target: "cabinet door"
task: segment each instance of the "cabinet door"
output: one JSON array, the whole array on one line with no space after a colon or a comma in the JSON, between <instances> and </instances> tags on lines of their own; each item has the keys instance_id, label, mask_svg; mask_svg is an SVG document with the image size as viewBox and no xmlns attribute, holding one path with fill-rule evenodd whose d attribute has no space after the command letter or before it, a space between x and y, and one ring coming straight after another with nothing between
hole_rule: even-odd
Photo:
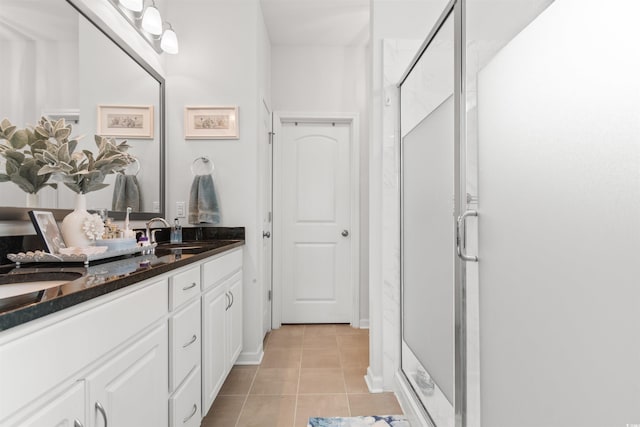
<instances>
[{"instance_id":1,"label":"cabinet door","mask_svg":"<svg viewBox=\"0 0 640 427\"><path fill-rule=\"evenodd\" d=\"M232 304L227 312L228 324L227 330L228 336L229 353L227 355L228 369L230 369L238 357L242 349L243 339L243 323L242 325L243 316L242 273L237 273L229 287L229 293L231 298Z\"/></svg>"},{"instance_id":2,"label":"cabinet door","mask_svg":"<svg viewBox=\"0 0 640 427\"><path fill-rule=\"evenodd\" d=\"M204 294L202 308L202 317L203 321L202 330L203 341L202 372L202 385L203 389L202 398L202 415L205 416L223 383L227 373L226 327L227 319L227 310L230 303L230 299L227 292L227 286L219 286Z\"/></svg>"},{"instance_id":3,"label":"cabinet door","mask_svg":"<svg viewBox=\"0 0 640 427\"><path fill-rule=\"evenodd\" d=\"M51 401L34 411L32 407L27 408L28 418L19 415L8 421L5 425L8 427L85 427L85 389L83 381L79 381Z\"/></svg>"},{"instance_id":4,"label":"cabinet door","mask_svg":"<svg viewBox=\"0 0 640 427\"><path fill-rule=\"evenodd\" d=\"M138 340L133 342L99 369L87 379L89 390L90 427L117 426L168 426L168 334L166 321Z\"/></svg>"}]
</instances>

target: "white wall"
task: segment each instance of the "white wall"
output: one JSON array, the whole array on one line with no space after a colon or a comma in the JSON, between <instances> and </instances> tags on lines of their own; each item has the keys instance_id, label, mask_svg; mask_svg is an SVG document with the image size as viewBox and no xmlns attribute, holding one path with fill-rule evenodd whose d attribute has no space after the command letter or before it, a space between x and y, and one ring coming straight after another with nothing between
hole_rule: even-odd
<instances>
[{"instance_id":1,"label":"white wall","mask_svg":"<svg viewBox=\"0 0 640 427\"><path fill-rule=\"evenodd\" d=\"M180 39L180 54L167 59L167 214L170 219L176 215L175 203L182 200L188 204L188 196L193 177L190 171L191 162L197 157L207 155L215 164L214 178L221 211L221 226L246 226L246 246L244 252L244 347L240 362L251 362L260 357L262 350L262 308L260 267L259 263L262 238L261 231L259 192L260 166L257 131L260 120L261 92L268 95L269 90L263 86L266 79L259 70L265 70L268 56L264 42L265 32L260 24L262 17L257 0L185 1L168 3L168 16ZM194 105L239 106L239 140L184 140L184 107Z\"/></svg>"},{"instance_id":2,"label":"white wall","mask_svg":"<svg viewBox=\"0 0 640 427\"><path fill-rule=\"evenodd\" d=\"M367 377L368 386L373 390L392 389L394 376L399 367L399 333L400 329L399 298L400 277L399 272L399 208L398 141L394 126L394 117L384 113L387 109L398 107L386 102L397 98L393 91L394 82L385 82L383 74L383 39L424 40L446 5L446 0L428 1L408 1L373 0L371 8L371 98L370 123L371 147L369 163L370 207L369 227L370 241L369 277L370 289L370 365Z\"/></svg>"},{"instance_id":3,"label":"white wall","mask_svg":"<svg viewBox=\"0 0 640 427\"><path fill-rule=\"evenodd\" d=\"M368 101L367 84L367 52L365 47L359 46L348 47L336 46L288 46L278 45L272 47L272 77L273 108L276 112L357 113L359 117L360 151L360 249L361 253L360 272L360 326L365 326L369 324L368 253L368 164L369 130L367 108Z\"/></svg>"}]
</instances>

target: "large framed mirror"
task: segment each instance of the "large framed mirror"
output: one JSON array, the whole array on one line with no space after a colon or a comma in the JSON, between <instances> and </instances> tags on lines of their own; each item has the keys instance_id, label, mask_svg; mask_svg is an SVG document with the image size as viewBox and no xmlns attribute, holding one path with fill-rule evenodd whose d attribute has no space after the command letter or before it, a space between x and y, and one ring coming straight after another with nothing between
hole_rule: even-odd
<instances>
[{"instance_id":1,"label":"large framed mirror","mask_svg":"<svg viewBox=\"0 0 640 427\"><path fill-rule=\"evenodd\" d=\"M7 118L20 129L33 124L43 115L55 119L63 117L73 125L73 135L82 136L78 148L95 151L94 135L114 136L117 141L128 140L130 151L138 160L122 173L136 179L140 197L131 219L143 220L165 215L165 170L164 166L165 140L164 101L165 85L164 78L129 47L119 42L114 32L99 20L83 11L82 0L0 0L0 49L3 53L3 65L0 69L0 119ZM0 187L0 220L28 220L27 194L12 182L1 182ZM119 219L124 217L123 203L115 203L114 192L122 191L121 185L115 185L119 177L114 174L105 179L109 187L87 194L87 209L107 208L110 212L109 216ZM56 189L46 188L40 191L37 203L40 209L52 210L59 220L72 209L75 194L63 185L58 185ZM128 130L124 124L117 130L118 115L131 117L132 111L147 114L144 133L136 129ZM4 161L0 158L0 169L4 171Z\"/></svg>"}]
</instances>

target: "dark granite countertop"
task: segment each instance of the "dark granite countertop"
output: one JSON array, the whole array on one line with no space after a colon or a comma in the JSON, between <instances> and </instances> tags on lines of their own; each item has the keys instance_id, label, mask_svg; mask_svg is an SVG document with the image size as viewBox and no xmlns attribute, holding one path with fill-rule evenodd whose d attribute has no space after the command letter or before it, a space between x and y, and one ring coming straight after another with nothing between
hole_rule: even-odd
<instances>
[{"instance_id":1,"label":"dark granite countertop","mask_svg":"<svg viewBox=\"0 0 640 427\"><path fill-rule=\"evenodd\" d=\"M62 280L63 284L42 290L0 299L0 332L109 293L160 275L240 246L244 245L244 228L241 233L226 233L217 231L199 232L195 235L187 235L182 247L171 247L160 242L154 254L113 258L94 263L86 267L79 263L47 263L25 264L19 267L12 265L0 265L0 285L21 282L18 275L29 274L31 279L46 280ZM162 232L156 234L161 242Z\"/></svg>"}]
</instances>

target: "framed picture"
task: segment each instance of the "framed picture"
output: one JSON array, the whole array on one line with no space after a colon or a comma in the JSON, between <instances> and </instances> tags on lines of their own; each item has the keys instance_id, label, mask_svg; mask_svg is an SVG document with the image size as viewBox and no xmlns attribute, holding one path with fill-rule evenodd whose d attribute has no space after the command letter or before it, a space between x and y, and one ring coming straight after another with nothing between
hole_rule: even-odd
<instances>
[{"instance_id":1,"label":"framed picture","mask_svg":"<svg viewBox=\"0 0 640 427\"><path fill-rule=\"evenodd\" d=\"M185 109L185 139L239 139L238 112L238 107L192 106L187 106Z\"/></svg>"},{"instance_id":2,"label":"framed picture","mask_svg":"<svg viewBox=\"0 0 640 427\"><path fill-rule=\"evenodd\" d=\"M67 248L62 237L58 226L52 212L48 211L37 211L33 210L28 212L31 220L38 235L42 240L45 243L47 251L52 254L58 254L60 248Z\"/></svg>"},{"instance_id":3,"label":"framed picture","mask_svg":"<svg viewBox=\"0 0 640 427\"><path fill-rule=\"evenodd\" d=\"M154 112L153 105L141 106L98 105L97 109L97 134L102 136L111 137L139 139L152 139L154 136L154 128L153 124Z\"/></svg>"}]
</instances>

